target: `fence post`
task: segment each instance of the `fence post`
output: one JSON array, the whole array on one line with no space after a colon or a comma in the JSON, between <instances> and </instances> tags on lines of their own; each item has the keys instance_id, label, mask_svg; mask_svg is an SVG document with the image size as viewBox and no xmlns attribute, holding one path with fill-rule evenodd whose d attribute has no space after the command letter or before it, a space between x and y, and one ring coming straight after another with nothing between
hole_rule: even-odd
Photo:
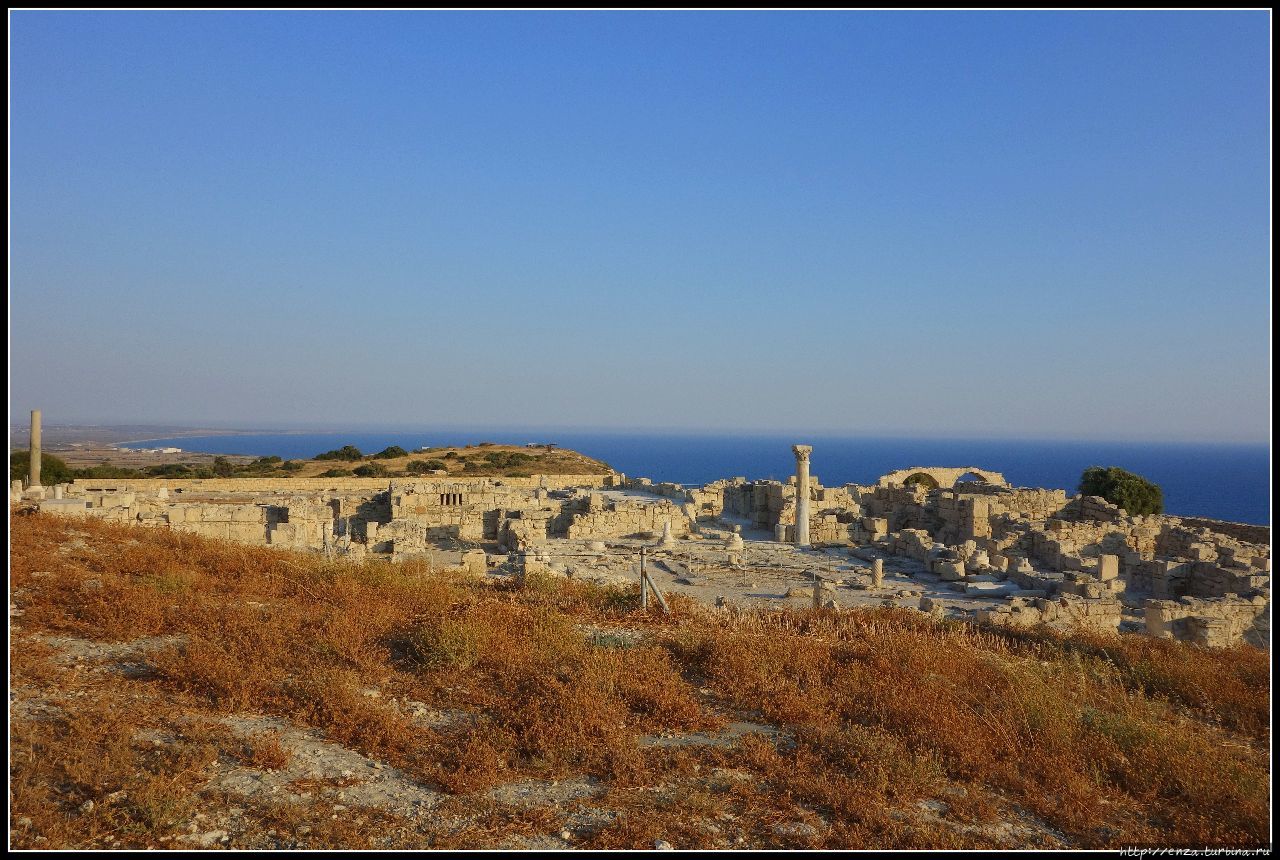
<instances>
[{"instance_id":1,"label":"fence post","mask_svg":"<svg viewBox=\"0 0 1280 860\"><path fill-rule=\"evenodd\" d=\"M641 599L641 606L642 610L647 610L648 604L648 581L646 561L646 548L642 547L640 553L640 577Z\"/></svg>"},{"instance_id":2,"label":"fence post","mask_svg":"<svg viewBox=\"0 0 1280 860\"><path fill-rule=\"evenodd\" d=\"M670 615L670 610L661 592L651 578L649 580L649 584L664 613L664 614Z\"/></svg>"}]
</instances>

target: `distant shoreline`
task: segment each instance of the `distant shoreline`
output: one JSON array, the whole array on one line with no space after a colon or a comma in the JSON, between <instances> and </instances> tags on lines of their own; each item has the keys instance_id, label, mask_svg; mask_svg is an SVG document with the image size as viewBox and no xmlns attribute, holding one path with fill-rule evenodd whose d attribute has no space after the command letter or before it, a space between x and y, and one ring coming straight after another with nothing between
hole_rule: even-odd
<instances>
[{"instance_id":1,"label":"distant shoreline","mask_svg":"<svg viewBox=\"0 0 1280 860\"><path fill-rule=\"evenodd\" d=\"M113 444L128 445L167 441L184 438L201 438L213 436L280 435L300 435L305 434L309 431L270 431L248 430L217 430L213 431L201 430L194 430L190 431L183 431L167 435L153 436L141 439L122 440Z\"/></svg>"}]
</instances>

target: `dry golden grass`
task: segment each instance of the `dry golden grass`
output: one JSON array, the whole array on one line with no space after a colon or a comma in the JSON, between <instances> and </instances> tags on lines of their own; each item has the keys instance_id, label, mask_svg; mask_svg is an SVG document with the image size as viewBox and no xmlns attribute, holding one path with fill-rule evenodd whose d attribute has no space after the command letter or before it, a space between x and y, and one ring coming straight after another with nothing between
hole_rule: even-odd
<instances>
[{"instance_id":1,"label":"dry golden grass","mask_svg":"<svg viewBox=\"0 0 1280 860\"><path fill-rule=\"evenodd\" d=\"M556 833L574 807L598 823L572 833L577 847L650 847L657 838L682 847L979 847L1003 845L999 822L1030 819L1019 845L1262 844L1268 837L1268 659L1257 650L1210 651L1147 639L990 630L930 620L911 611L716 613L675 598L672 618L636 614L637 592L565 582L554 587L497 586L412 563L328 563L314 556L215 542L182 533L38 516L12 517L11 584L21 614L11 656L14 689L57 706L59 713L14 720L11 833L19 847L165 847L196 810L246 804L206 788L209 762L218 757L265 771L285 768L290 754L275 734L236 739L217 723L224 715L254 713L286 718L453 795L469 813L466 825L442 831L376 809L339 817L251 802L252 832L231 846L270 847L262 833L311 822L290 844L336 847L492 847L507 839ZM35 634L113 641L172 635L177 644L150 655L153 670L135 678L66 669ZM511 809L478 794L509 781L596 777L605 794L558 808ZM781 728L781 742L749 734L733 746L642 747L641 735L716 731L741 718ZM584 624L640 630L647 635L633 647L602 647L577 628ZM423 723L391 700L466 716L450 723ZM145 732L163 731L177 740L157 748Z\"/></svg>"}]
</instances>

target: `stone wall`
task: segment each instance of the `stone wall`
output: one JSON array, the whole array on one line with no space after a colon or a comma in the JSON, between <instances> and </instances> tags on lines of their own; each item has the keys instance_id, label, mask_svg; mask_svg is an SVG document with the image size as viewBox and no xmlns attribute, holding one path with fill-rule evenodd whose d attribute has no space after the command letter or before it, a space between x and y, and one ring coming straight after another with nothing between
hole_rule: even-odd
<instances>
[{"instance_id":1,"label":"stone wall","mask_svg":"<svg viewBox=\"0 0 1280 860\"><path fill-rule=\"evenodd\" d=\"M243 492L258 493L298 492L357 492L374 493L397 487L466 487L474 491L497 484L514 489L560 489L572 487L613 487L621 476L609 473L596 475L538 475L527 477L509 477L458 479L359 478L355 477L327 478L226 478L192 479L155 478L141 479L77 479L71 482L68 492L74 494L105 491L118 492L129 491L152 494L164 487L171 493L207 493Z\"/></svg>"},{"instance_id":2,"label":"stone wall","mask_svg":"<svg viewBox=\"0 0 1280 860\"><path fill-rule=\"evenodd\" d=\"M207 537L260 545L268 542L268 507L264 505L229 505L225 504L191 505L166 505L162 515L170 528Z\"/></svg>"},{"instance_id":3,"label":"stone wall","mask_svg":"<svg viewBox=\"0 0 1280 860\"><path fill-rule=\"evenodd\" d=\"M566 535L569 539L596 537L625 537L645 534L662 535L666 523L670 521L671 533L674 537L687 537L691 532L689 520L682 507L667 501L657 503L617 504L573 515L571 524L567 528Z\"/></svg>"},{"instance_id":4,"label":"stone wall","mask_svg":"<svg viewBox=\"0 0 1280 860\"><path fill-rule=\"evenodd\" d=\"M1061 518L1074 521L1088 521L1104 523L1115 523L1126 517L1125 511L1118 506L1100 497L1079 495L1072 498L1058 514Z\"/></svg>"},{"instance_id":5,"label":"stone wall","mask_svg":"<svg viewBox=\"0 0 1280 860\"><path fill-rule=\"evenodd\" d=\"M721 492L723 513L729 516L749 519L751 528L773 530L782 519L788 500L792 500L790 524L794 524L794 487L775 481L747 481L735 478L733 482L718 482L704 486L704 492Z\"/></svg>"},{"instance_id":6,"label":"stone wall","mask_svg":"<svg viewBox=\"0 0 1280 860\"><path fill-rule=\"evenodd\" d=\"M1007 513L1035 521L1042 521L1055 515L1067 505L1068 499L1065 491L1058 489L995 487L982 488L980 484L965 489L968 494L991 496L991 513Z\"/></svg>"},{"instance_id":7,"label":"stone wall","mask_svg":"<svg viewBox=\"0 0 1280 860\"><path fill-rule=\"evenodd\" d=\"M1172 638L1191 642L1208 647L1225 647L1239 644L1266 608L1267 599L1259 595L1251 598L1236 597L1213 600L1185 597L1175 600L1151 599L1144 604L1147 634L1160 638Z\"/></svg>"},{"instance_id":8,"label":"stone wall","mask_svg":"<svg viewBox=\"0 0 1280 860\"><path fill-rule=\"evenodd\" d=\"M1164 556L1189 558L1200 561L1214 561L1241 567L1269 570L1269 540L1257 543L1245 542L1207 528L1189 525L1187 519L1167 518L1156 539L1157 554Z\"/></svg>"},{"instance_id":9,"label":"stone wall","mask_svg":"<svg viewBox=\"0 0 1280 860\"><path fill-rule=\"evenodd\" d=\"M868 515L886 520L890 531L905 529L932 529L937 527L939 522L936 516L926 508L930 491L918 485L904 487L854 487L863 510Z\"/></svg>"},{"instance_id":10,"label":"stone wall","mask_svg":"<svg viewBox=\"0 0 1280 860\"><path fill-rule=\"evenodd\" d=\"M1083 628L1089 630L1114 633L1118 631L1122 616L1123 607L1120 601L1113 597L1089 599L1076 595L1064 594L1054 598L1011 598L1008 604L990 609L978 610L977 617L978 622L1014 626L1031 626L1042 624L1058 629Z\"/></svg>"},{"instance_id":11,"label":"stone wall","mask_svg":"<svg viewBox=\"0 0 1280 860\"><path fill-rule=\"evenodd\" d=\"M1181 524L1189 528L1206 530L1216 535L1229 538L1242 544L1269 544L1271 537L1270 527L1266 526L1192 517L1177 517Z\"/></svg>"}]
</instances>

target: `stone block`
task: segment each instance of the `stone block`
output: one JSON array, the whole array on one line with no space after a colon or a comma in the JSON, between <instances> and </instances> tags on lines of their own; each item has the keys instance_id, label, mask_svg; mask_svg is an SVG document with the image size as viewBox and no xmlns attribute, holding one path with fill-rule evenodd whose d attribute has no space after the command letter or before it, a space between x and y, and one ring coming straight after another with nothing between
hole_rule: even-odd
<instances>
[{"instance_id":1,"label":"stone block","mask_svg":"<svg viewBox=\"0 0 1280 860\"><path fill-rule=\"evenodd\" d=\"M39 501L39 510L43 513L71 516L88 516L90 512L88 501L81 499L59 499L51 498Z\"/></svg>"},{"instance_id":2,"label":"stone block","mask_svg":"<svg viewBox=\"0 0 1280 860\"><path fill-rule=\"evenodd\" d=\"M485 575L487 568L487 554L481 549L473 549L462 552L461 561L461 567L463 571L471 575L480 576Z\"/></svg>"},{"instance_id":3,"label":"stone block","mask_svg":"<svg viewBox=\"0 0 1280 860\"><path fill-rule=\"evenodd\" d=\"M966 582L965 587L965 594L974 596L995 597L1008 596L1016 594L1022 590L1015 583L975 582Z\"/></svg>"},{"instance_id":4,"label":"stone block","mask_svg":"<svg viewBox=\"0 0 1280 860\"><path fill-rule=\"evenodd\" d=\"M932 569L940 578L943 582L951 582L962 581L965 576L964 565L960 562L937 559L932 562Z\"/></svg>"}]
</instances>

